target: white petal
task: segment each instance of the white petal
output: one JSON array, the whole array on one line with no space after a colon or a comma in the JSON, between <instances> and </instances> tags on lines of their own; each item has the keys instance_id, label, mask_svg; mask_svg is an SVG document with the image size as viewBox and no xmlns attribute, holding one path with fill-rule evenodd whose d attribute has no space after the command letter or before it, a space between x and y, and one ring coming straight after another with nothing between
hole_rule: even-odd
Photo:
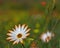
<instances>
[{"instance_id":1,"label":"white petal","mask_svg":"<svg viewBox=\"0 0 60 48\"><path fill-rule=\"evenodd\" d=\"M24 31L26 31L28 27L27 25L24 29Z\"/></svg>"},{"instance_id":2,"label":"white petal","mask_svg":"<svg viewBox=\"0 0 60 48\"><path fill-rule=\"evenodd\" d=\"M26 38L26 34L24 33L22 33L22 37L20 38L25 39Z\"/></svg>"},{"instance_id":3,"label":"white petal","mask_svg":"<svg viewBox=\"0 0 60 48\"><path fill-rule=\"evenodd\" d=\"M20 28L15 25L15 31L20 31Z\"/></svg>"},{"instance_id":4,"label":"white petal","mask_svg":"<svg viewBox=\"0 0 60 48\"><path fill-rule=\"evenodd\" d=\"M12 36L10 40L8 39L6 40L12 41L14 41L18 38L13 37Z\"/></svg>"},{"instance_id":5,"label":"white petal","mask_svg":"<svg viewBox=\"0 0 60 48\"><path fill-rule=\"evenodd\" d=\"M19 38L17 41L17 45L19 42Z\"/></svg>"},{"instance_id":6,"label":"white petal","mask_svg":"<svg viewBox=\"0 0 60 48\"><path fill-rule=\"evenodd\" d=\"M15 34L13 34L11 35L12 39L15 39L16 41L17 37Z\"/></svg>"},{"instance_id":7,"label":"white petal","mask_svg":"<svg viewBox=\"0 0 60 48\"><path fill-rule=\"evenodd\" d=\"M19 28L16 28L15 32L20 32L21 30L21 28L17 27Z\"/></svg>"},{"instance_id":8,"label":"white petal","mask_svg":"<svg viewBox=\"0 0 60 48\"><path fill-rule=\"evenodd\" d=\"M19 24L18 28L19 27L20 30L21 25Z\"/></svg>"},{"instance_id":9,"label":"white petal","mask_svg":"<svg viewBox=\"0 0 60 48\"><path fill-rule=\"evenodd\" d=\"M16 31L14 30L16 29L12 28L13 31Z\"/></svg>"},{"instance_id":10,"label":"white petal","mask_svg":"<svg viewBox=\"0 0 60 48\"><path fill-rule=\"evenodd\" d=\"M14 44L13 45L17 43L18 45L19 40L18 39L12 43Z\"/></svg>"},{"instance_id":11,"label":"white petal","mask_svg":"<svg viewBox=\"0 0 60 48\"><path fill-rule=\"evenodd\" d=\"M12 37L8 37L7 40L12 39Z\"/></svg>"},{"instance_id":12,"label":"white petal","mask_svg":"<svg viewBox=\"0 0 60 48\"><path fill-rule=\"evenodd\" d=\"M42 33L41 40L45 42L45 40L47 37L48 36L44 33L43 35Z\"/></svg>"},{"instance_id":13,"label":"white petal","mask_svg":"<svg viewBox=\"0 0 60 48\"><path fill-rule=\"evenodd\" d=\"M16 29L16 32L19 32L21 30L21 26L20 23Z\"/></svg>"},{"instance_id":14,"label":"white petal","mask_svg":"<svg viewBox=\"0 0 60 48\"><path fill-rule=\"evenodd\" d=\"M30 31L32 29L28 29L27 28L26 33Z\"/></svg>"},{"instance_id":15,"label":"white petal","mask_svg":"<svg viewBox=\"0 0 60 48\"><path fill-rule=\"evenodd\" d=\"M22 29L24 29L25 25L24 23L22 26Z\"/></svg>"},{"instance_id":16,"label":"white petal","mask_svg":"<svg viewBox=\"0 0 60 48\"><path fill-rule=\"evenodd\" d=\"M8 36L11 36L11 33L7 33Z\"/></svg>"},{"instance_id":17,"label":"white petal","mask_svg":"<svg viewBox=\"0 0 60 48\"><path fill-rule=\"evenodd\" d=\"M14 41L16 39L12 39L9 41Z\"/></svg>"},{"instance_id":18,"label":"white petal","mask_svg":"<svg viewBox=\"0 0 60 48\"><path fill-rule=\"evenodd\" d=\"M27 33L26 36L29 36L30 34L31 33Z\"/></svg>"},{"instance_id":19,"label":"white petal","mask_svg":"<svg viewBox=\"0 0 60 48\"><path fill-rule=\"evenodd\" d=\"M13 45L17 43L17 41L15 41L14 40Z\"/></svg>"},{"instance_id":20,"label":"white petal","mask_svg":"<svg viewBox=\"0 0 60 48\"><path fill-rule=\"evenodd\" d=\"M21 34L23 35L22 38L23 39L24 39L31 34L29 33L25 34Z\"/></svg>"},{"instance_id":21,"label":"white petal","mask_svg":"<svg viewBox=\"0 0 60 48\"><path fill-rule=\"evenodd\" d=\"M15 24L15 29L17 29L17 26Z\"/></svg>"},{"instance_id":22,"label":"white petal","mask_svg":"<svg viewBox=\"0 0 60 48\"><path fill-rule=\"evenodd\" d=\"M8 30L10 33L14 31L11 30Z\"/></svg>"},{"instance_id":23,"label":"white petal","mask_svg":"<svg viewBox=\"0 0 60 48\"><path fill-rule=\"evenodd\" d=\"M50 36L50 38L52 34L49 32L47 32L47 36Z\"/></svg>"}]
</instances>

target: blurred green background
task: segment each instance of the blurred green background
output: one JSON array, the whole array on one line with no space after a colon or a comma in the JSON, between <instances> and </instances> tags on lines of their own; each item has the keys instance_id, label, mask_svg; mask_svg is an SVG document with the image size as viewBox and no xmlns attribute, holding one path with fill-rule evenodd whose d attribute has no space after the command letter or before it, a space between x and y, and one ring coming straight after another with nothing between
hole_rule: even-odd
<instances>
[{"instance_id":1,"label":"blurred green background","mask_svg":"<svg viewBox=\"0 0 60 48\"><path fill-rule=\"evenodd\" d=\"M9 30L13 28L15 26L13 25L23 24L27 24L31 29L30 33L31 33L29 37L25 40L24 39L25 43L25 45L24 43L25 48L33 48L32 45L33 47L33 43L35 45L34 48L56 48L60 48L60 0L0 0L0 48L22 48L22 45L20 43L15 45L11 44L14 42L10 42L5 39L9 36L6 35L8 31ZM42 42L39 38L42 33L48 31L46 30L53 31L51 32L55 33L55 37L48 43L46 43Z\"/></svg>"}]
</instances>

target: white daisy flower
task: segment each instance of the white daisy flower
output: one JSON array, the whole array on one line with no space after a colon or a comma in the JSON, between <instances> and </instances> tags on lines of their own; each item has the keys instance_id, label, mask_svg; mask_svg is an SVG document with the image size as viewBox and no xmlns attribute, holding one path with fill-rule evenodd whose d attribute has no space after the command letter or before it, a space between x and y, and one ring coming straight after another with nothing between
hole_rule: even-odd
<instances>
[{"instance_id":1,"label":"white daisy flower","mask_svg":"<svg viewBox=\"0 0 60 48\"><path fill-rule=\"evenodd\" d=\"M40 38L43 42L49 42L50 41L53 36L54 38L54 34L48 31L47 32L42 34Z\"/></svg>"},{"instance_id":2,"label":"white daisy flower","mask_svg":"<svg viewBox=\"0 0 60 48\"><path fill-rule=\"evenodd\" d=\"M12 30L14 31L10 30L9 29L9 33L6 34L10 37L7 38L7 40L11 41L15 41L12 43L15 44L17 43L18 45L19 42L23 44L23 39L24 39L29 35L31 34L27 32L31 31L30 30L30 28L29 30L27 25L26 27L24 23L21 27L20 23L19 26L16 26L15 24L15 29Z\"/></svg>"}]
</instances>

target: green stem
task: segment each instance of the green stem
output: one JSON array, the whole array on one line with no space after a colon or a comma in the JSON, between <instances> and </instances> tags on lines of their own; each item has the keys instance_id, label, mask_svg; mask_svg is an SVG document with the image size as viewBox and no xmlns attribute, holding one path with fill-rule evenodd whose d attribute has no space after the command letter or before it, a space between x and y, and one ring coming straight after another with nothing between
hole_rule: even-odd
<instances>
[{"instance_id":1,"label":"green stem","mask_svg":"<svg viewBox=\"0 0 60 48\"><path fill-rule=\"evenodd\" d=\"M22 44L22 48L25 48L24 44Z\"/></svg>"},{"instance_id":2,"label":"green stem","mask_svg":"<svg viewBox=\"0 0 60 48\"><path fill-rule=\"evenodd\" d=\"M57 20L51 31L55 31L54 30L59 20L58 18Z\"/></svg>"},{"instance_id":3,"label":"green stem","mask_svg":"<svg viewBox=\"0 0 60 48\"><path fill-rule=\"evenodd\" d=\"M46 19L46 23L44 29L44 31L48 29L47 28L48 24L51 19L51 16L55 6L55 0L52 0L53 3L50 5L48 5L46 11L47 9ZM51 9L50 7L51 5Z\"/></svg>"}]
</instances>

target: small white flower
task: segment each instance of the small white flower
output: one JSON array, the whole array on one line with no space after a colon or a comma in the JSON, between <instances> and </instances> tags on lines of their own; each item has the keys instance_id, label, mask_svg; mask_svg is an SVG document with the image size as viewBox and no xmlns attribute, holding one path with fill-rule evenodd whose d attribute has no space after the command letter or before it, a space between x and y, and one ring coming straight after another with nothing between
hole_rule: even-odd
<instances>
[{"instance_id":1,"label":"small white flower","mask_svg":"<svg viewBox=\"0 0 60 48\"><path fill-rule=\"evenodd\" d=\"M31 31L30 30L30 28L29 30L27 25L26 27L24 23L21 27L20 23L19 26L16 26L15 24L15 29L12 30L14 31L10 30L9 29L9 33L6 34L10 37L7 38L7 40L11 41L15 41L12 43L15 44L17 43L18 45L19 42L23 44L23 39L24 39L29 35L31 34L27 32Z\"/></svg>"},{"instance_id":2,"label":"small white flower","mask_svg":"<svg viewBox=\"0 0 60 48\"><path fill-rule=\"evenodd\" d=\"M44 42L49 42L54 35L54 34L48 31L47 32L42 34L40 39Z\"/></svg>"}]
</instances>

